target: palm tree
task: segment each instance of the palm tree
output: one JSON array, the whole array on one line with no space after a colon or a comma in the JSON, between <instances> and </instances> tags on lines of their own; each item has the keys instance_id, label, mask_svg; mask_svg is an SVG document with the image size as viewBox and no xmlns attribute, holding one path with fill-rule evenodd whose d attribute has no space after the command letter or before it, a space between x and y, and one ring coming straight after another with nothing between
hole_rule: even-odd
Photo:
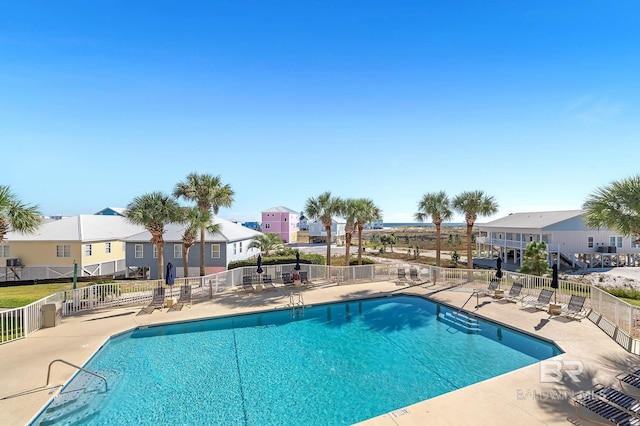
<instances>
[{"instance_id":1,"label":"palm tree","mask_svg":"<svg viewBox=\"0 0 640 426\"><path fill-rule=\"evenodd\" d=\"M634 242L638 243L640 239L640 175L636 175L619 181L615 181L607 186L599 188L589 196L583 206L583 209L587 210L585 221L586 225L593 228L605 227L613 230L617 230L626 237L633 237L637 239Z\"/></svg>"},{"instance_id":2,"label":"palm tree","mask_svg":"<svg viewBox=\"0 0 640 426\"><path fill-rule=\"evenodd\" d=\"M339 214L344 217L346 221L345 228L345 265L349 267L350 257L350 249L353 233L355 230L356 217L358 206L358 200L354 199L347 199L340 202L339 207Z\"/></svg>"},{"instance_id":3,"label":"palm tree","mask_svg":"<svg viewBox=\"0 0 640 426\"><path fill-rule=\"evenodd\" d=\"M271 251L284 247L284 240L277 234L275 233L259 234L253 238L248 247L249 249L254 248L258 248L265 256L269 256Z\"/></svg>"},{"instance_id":4,"label":"palm tree","mask_svg":"<svg viewBox=\"0 0 640 426\"><path fill-rule=\"evenodd\" d=\"M355 220L356 220L355 225L358 231L358 265L362 265L362 232L366 224L372 222L381 217L382 212L378 206L376 206L372 200L367 198L356 199Z\"/></svg>"},{"instance_id":5,"label":"palm tree","mask_svg":"<svg viewBox=\"0 0 640 426\"><path fill-rule=\"evenodd\" d=\"M327 241L326 262L328 266L330 265L331 255L331 234L332 216L339 213L341 205L341 200L337 197L332 197L330 192L328 191L321 194L316 198L309 198L306 203L304 211L306 211L308 216L313 219L319 219L323 225L325 229L327 237Z\"/></svg>"},{"instance_id":6,"label":"palm tree","mask_svg":"<svg viewBox=\"0 0 640 426\"><path fill-rule=\"evenodd\" d=\"M436 266L440 267L441 251L441 225L443 221L451 220L453 216L450 206L450 200L444 191L429 193L424 194L421 200L418 204L418 211L414 216L417 221L424 222L429 216L436 228Z\"/></svg>"},{"instance_id":7,"label":"palm tree","mask_svg":"<svg viewBox=\"0 0 640 426\"><path fill-rule=\"evenodd\" d=\"M185 225L182 236L183 248L183 269L185 278L189 276L188 271L188 261L190 248L197 240L198 232L204 224L207 231L213 234L220 232L221 224L211 224L211 211L202 212L196 207L183 207L181 210L181 216L179 222Z\"/></svg>"},{"instance_id":8,"label":"palm tree","mask_svg":"<svg viewBox=\"0 0 640 426\"><path fill-rule=\"evenodd\" d=\"M497 213L498 209L498 205L494 198L485 194L483 191L475 190L477 191L467 191L455 196L452 202L453 209L460 213L465 215L467 240L467 263L468 269L473 269L472 246L472 232L474 224L478 216L488 216Z\"/></svg>"},{"instance_id":9,"label":"palm tree","mask_svg":"<svg viewBox=\"0 0 640 426\"><path fill-rule=\"evenodd\" d=\"M180 217L180 207L174 198L158 191L139 196L134 198L132 202L128 204L125 216L131 223L144 226L146 230L150 232L152 237L150 241L157 248L158 268L158 279L163 279L163 246L164 242L163 237L165 224L177 221Z\"/></svg>"},{"instance_id":10,"label":"palm tree","mask_svg":"<svg viewBox=\"0 0 640 426\"><path fill-rule=\"evenodd\" d=\"M9 186L0 185L0 243L4 240L5 235L12 230L25 234L34 233L39 227L41 220L41 216L37 206L29 206L22 203L11 190Z\"/></svg>"},{"instance_id":11,"label":"palm tree","mask_svg":"<svg viewBox=\"0 0 640 426\"><path fill-rule=\"evenodd\" d=\"M173 192L174 197L183 199L196 201L197 208L203 213L207 211L213 211L214 215L218 215L220 207L230 207L234 200L234 192L228 184L222 184L220 176L214 176L207 174L190 173L184 182L177 183ZM205 276L205 236L206 226L203 222L200 227L200 275Z\"/></svg>"}]
</instances>

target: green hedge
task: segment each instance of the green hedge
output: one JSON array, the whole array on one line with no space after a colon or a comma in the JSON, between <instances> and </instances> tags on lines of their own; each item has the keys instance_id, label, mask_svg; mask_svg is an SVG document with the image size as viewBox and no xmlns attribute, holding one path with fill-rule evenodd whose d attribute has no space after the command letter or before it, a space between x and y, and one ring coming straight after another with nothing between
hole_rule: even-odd
<instances>
[{"instance_id":1,"label":"green hedge","mask_svg":"<svg viewBox=\"0 0 640 426\"><path fill-rule=\"evenodd\" d=\"M375 264L378 263L368 258L362 258L362 265L366 265ZM356 266L358 265L358 261L357 257L350 259L350 266Z\"/></svg>"},{"instance_id":2,"label":"green hedge","mask_svg":"<svg viewBox=\"0 0 640 426\"><path fill-rule=\"evenodd\" d=\"M286 264L291 264L296 262L295 256L280 256L276 257L262 257L262 266L268 266ZM324 256L317 254L302 254L300 257L300 264L310 264L325 265L326 263ZM257 259L250 259L230 262L227 269L230 270L242 267L257 266Z\"/></svg>"},{"instance_id":3,"label":"green hedge","mask_svg":"<svg viewBox=\"0 0 640 426\"><path fill-rule=\"evenodd\" d=\"M636 289L630 288L606 288L605 291L617 297L635 300L640 300L640 291Z\"/></svg>"}]
</instances>

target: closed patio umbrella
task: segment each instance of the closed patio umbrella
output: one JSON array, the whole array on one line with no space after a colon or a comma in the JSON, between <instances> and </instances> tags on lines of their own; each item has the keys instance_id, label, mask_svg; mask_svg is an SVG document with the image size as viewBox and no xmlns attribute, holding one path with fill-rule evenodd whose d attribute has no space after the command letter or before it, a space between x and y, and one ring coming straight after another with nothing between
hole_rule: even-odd
<instances>
[{"instance_id":1,"label":"closed patio umbrella","mask_svg":"<svg viewBox=\"0 0 640 426\"><path fill-rule=\"evenodd\" d=\"M300 264L300 255L299 251L296 251L296 263L294 267L295 270L299 270L301 269Z\"/></svg>"},{"instance_id":2,"label":"closed patio umbrella","mask_svg":"<svg viewBox=\"0 0 640 426\"><path fill-rule=\"evenodd\" d=\"M503 276L501 267L502 265L502 261L501 257L498 257L496 263L497 270L495 276L500 279Z\"/></svg>"},{"instance_id":3,"label":"closed patio umbrella","mask_svg":"<svg viewBox=\"0 0 640 426\"><path fill-rule=\"evenodd\" d=\"M554 305L557 301L557 296L556 294L559 287L558 274L558 269L557 264L554 263L552 267L552 279L551 286L554 290Z\"/></svg>"},{"instance_id":4,"label":"closed patio umbrella","mask_svg":"<svg viewBox=\"0 0 640 426\"><path fill-rule=\"evenodd\" d=\"M261 274L263 273L262 264L262 259L261 254L259 254L257 260L257 271L255 271L259 274Z\"/></svg>"},{"instance_id":5,"label":"closed patio umbrella","mask_svg":"<svg viewBox=\"0 0 640 426\"><path fill-rule=\"evenodd\" d=\"M174 285L175 281L175 268L171 262L170 261L167 265L166 269L165 280L166 285L170 286L171 290L171 294L170 297L172 297L172 286Z\"/></svg>"}]
</instances>

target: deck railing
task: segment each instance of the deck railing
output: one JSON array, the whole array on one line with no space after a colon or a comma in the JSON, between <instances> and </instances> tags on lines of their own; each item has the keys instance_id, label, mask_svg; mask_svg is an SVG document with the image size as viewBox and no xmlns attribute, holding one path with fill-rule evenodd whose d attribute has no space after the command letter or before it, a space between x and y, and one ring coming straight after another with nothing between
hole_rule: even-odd
<instances>
[{"instance_id":1,"label":"deck railing","mask_svg":"<svg viewBox=\"0 0 640 426\"><path fill-rule=\"evenodd\" d=\"M63 317L84 311L130 305L142 305L151 301L154 287L164 286L169 297L173 291L177 297L181 285L191 285L193 300L211 298L218 293L242 286L243 277L249 275L259 280L255 267L243 267L202 277L176 278L173 286L167 286L163 280L134 281L123 281L115 283L97 284L73 290L60 291L26 306L0 312L0 344L29 336L43 326L42 308L46 303L61 302ZM398 269L403 268L408 273L410 269L417 269L421 281L446 287L468 286L478 290L487 288L490 281L496 279L494 270L473 270L446 268L403 262L344 267L306 264L300 264L300 270L295 270L293 264L263 266L263 275L270 275L274 283L282 283L282 274L304 271L313 285L353 285L397 279ZM640 307L633 306L602 290L588 284L559 279L559 286L555 296L558 303L567 304L572 294L586 296L585 308L592 310L591 319L620 344L634 353L640 353L640 329ZM542 288L551 288L551 278L526 275L504 270L499 286L506 290L514 283L523 284L522 295L537 296Z\"/></svg>"}]
</instances>

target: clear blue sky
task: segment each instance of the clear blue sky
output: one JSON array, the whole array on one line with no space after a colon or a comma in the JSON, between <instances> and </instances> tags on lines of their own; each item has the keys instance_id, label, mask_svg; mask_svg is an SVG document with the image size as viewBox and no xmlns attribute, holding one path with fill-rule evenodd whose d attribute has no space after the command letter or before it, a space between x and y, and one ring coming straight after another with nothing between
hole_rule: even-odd
<instances>
[{"instance_id":1,"label":"clear blue sky","mask_svg":"<svg viewBox=\"0 0 640 426\"><path fill-rule=\"evenodd\" d=\"M44 214L91 214L107 206L124 207L136 196L156 190L168 192L190 172L217 174L236 191L235 204L219 215L240 220L259 220L261 210L280 205L301 211L307 199L328 190L341 197L369 197L383 210L385 222L411 221L423 193L444 190L451 197L465 190L481 190L495 198L501 208L497 216L478 219L481 223L513 212L578 209L595 188L638 173L640 152L640 3L636 1L423 1L266 0L188 1L25 1L6 2L0 8L0 183L7 185L26 203L39 205Z\"/></svg>"}]
</instances>

